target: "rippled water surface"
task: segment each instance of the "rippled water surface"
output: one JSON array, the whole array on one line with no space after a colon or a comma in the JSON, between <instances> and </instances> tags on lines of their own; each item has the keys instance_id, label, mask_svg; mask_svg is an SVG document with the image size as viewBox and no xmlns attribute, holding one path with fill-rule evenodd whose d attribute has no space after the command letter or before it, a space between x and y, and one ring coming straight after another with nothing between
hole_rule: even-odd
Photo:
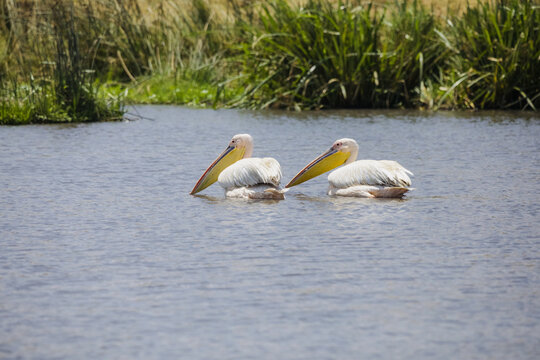
<instances>
[{"instance_id":1,"label":"rippled water surface","mask_svg":"<svg viewBox=\"0 0 540 360\"><path fill-rule=\"evenodd\" d=\"M67 126L0 127L0 359L133 359L536 359L540 357L540 119L533 114L366 111L299 113L196 110L177 107L140 107L133 109L145 118L134 121ZM413 190L404 200L328 198L326 175L292 188L284 202L226 200L217 183L197 196L187 195L201 174L226 146L232 134L249 132L255 139L254 156L274 156L282 165L285 181L340 137L356 138L360 146L360 159L395 159L414 173Z\"/></svg>"}]
</instances>

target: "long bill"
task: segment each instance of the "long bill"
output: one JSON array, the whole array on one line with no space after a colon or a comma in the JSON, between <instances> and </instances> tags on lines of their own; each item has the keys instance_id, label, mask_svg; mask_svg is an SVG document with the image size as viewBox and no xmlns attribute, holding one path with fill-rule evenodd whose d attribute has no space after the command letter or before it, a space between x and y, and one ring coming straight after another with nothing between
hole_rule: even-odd
<instances>
[{"instance_id":1,"label":"long bill","mask_svg":"<svg viewBox=\"0 0 540 360\"><path fill-rule=\"evenodd\" d=\"M205 189L217 181L220 173L226 168L241 159L242 159L245 150L230 146L223 151L223 152L207 169L200 178L194 187L190 194L193 195Z\"/></svg>"},{"instance_id":2,"label":"long bill","mask_svg":"<svg viewBox=\"0 0 540 360\"><path fill-rule=\"evenodd\" d=\"M285 187L288 188L302 183L337 167L343 164L349 157L351 153L345 153L341 151L330 148L329 150L322 154L310 163L295 176Z\"/></svg>"}]
</instances>

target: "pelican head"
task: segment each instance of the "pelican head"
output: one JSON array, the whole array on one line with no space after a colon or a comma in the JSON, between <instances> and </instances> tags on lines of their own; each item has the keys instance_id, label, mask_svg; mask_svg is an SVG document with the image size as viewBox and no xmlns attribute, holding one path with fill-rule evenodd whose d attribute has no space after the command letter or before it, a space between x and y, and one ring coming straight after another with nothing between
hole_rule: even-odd
<instances>
[{"instance_id":1,"label":"pelican head","mask_svg":"<svg viewBox=\"0 0 540 360\"><path fill-rule=\"evenodd\" d=\"M203 190L216 182L221 172L226 168L241 159L251 157L253 149L253 138L248 134L236 134L230 141L227 147L207 169L200 178L194 187L190 194L193 195Z\"/></svg>"},{"instance_id":2,"label":"pelican head","mask_svg":"<svg viewBox=\"0 0 540 360\"><path fill-rule=\"evenodd\" d=\"M297 185L322 174L341 165L350 163L356 160L359 148L357 143L355 140L348 138L344 138L335 141L330 149L329 149L307 165L284 187L288 188Z\"/></svg>"}]
</instances>

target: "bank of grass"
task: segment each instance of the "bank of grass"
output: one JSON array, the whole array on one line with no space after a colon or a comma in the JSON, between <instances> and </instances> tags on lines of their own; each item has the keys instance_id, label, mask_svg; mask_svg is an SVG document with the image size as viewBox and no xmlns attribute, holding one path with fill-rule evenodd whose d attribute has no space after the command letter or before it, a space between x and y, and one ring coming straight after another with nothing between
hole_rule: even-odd
<instances>
[{"instance_id":1,"label":"bank of grass","mask_svg":"<svg viewBox=\"0 0 540 360\"><path fill-rule=\"evenodd\" d=\"M448 73L452 74L456 80L451 86L456 87L455 93L457 105L464 104L468 107L482 109L504 109L508 108L519 109L538 109L540 105L540 2L516 0L502 0L495 3L486 2L474 7L468 7L461 17L453 17L445 30L449 40L446 46L452 50L448 66ZM444 35L440 36L446 41Z\"/></svg>"},{"instance_id":2,"label":"bank of grass","mask_svg":"<svg viewBox=\"0 0 540 360\"><path fill-rule=\"evenodd\" d=\"M81 89L74 97L65 93L71 90L56 83L50 84L15 84L10 89L6 83L0 91L0 125L14 125L83 122L88 122L118 120L122 119L123 111L123 106L119 97L106 97L98 94L98 87L90 83L83 84ZM63 89L64 93L57 93Z\"/></svg>"},{"instance_id":3,"label":"bank of grass","mask_svg":"<svg viewBox=\"0 0 540 360\"><path fill-rule=\"evenodd\" d=\"M229 7L227 14L216 16L210 3L204 0L182 1L165 0L150 3L142 0L83 0L75 2L64 0L29 0L18 2L0 0L0 100L0 124L19 124L30 123L107 120L122 118L124 103L177 103L203 106L216 105L217 96L223 100L230 91L219 83L230 83L225 58L231 56L232 43L241 41L247 33L245 26L253 16L253 8L238 1L224 1Z\"/></svg>"},{"instance_id":4,"label":"bank of grass","mask_svg":"<svg viewBox=\"0 0 540 360\"><path fill-rule=\"evenodd\" d=\"M184 105L201 108L223 106L233 99L238 98L242 93L241 87L229 87L211 82L202 82L191 79L178 79L173 76L163 75L154 75L139 78L137 82L128 84L120 83L109 83L102 87L101 91L103 95L113 98L121 97L127 104L171 104Z\"/></svg>"},{"instance_id":5,"label":"bank of grass","mask_svg":"<svg viewBox=\"0 0 540 360\"><path fill-rule=\"evenodd\" d=\"M378 107L383 108L468 109L504 108L536 110L540 105L540 8L530 0L456 1L444 6L435 1L287 0L259 1L229 0L163 0L152 2L145 0L29 0L18 2L0 0L0 124L87 121L120 119L124 103L181 104L200 107L227 107L309 109Z\"/></svg>"},{"instance_id":6,"label":"bank of grass","mask_svg":"<svg viewBox=\"0 0 540 360\"><path fill-rule=\"evenodd\" d=\"M99 95L100 86L96 81L95 72L92 68L91 48L81 47L83 34L77 28L80 17L76 15L73 4L57 2L48 7L48 11L36 13L41 18L31 23L23 21L17 16L8 17L10 21L3 24L9 31L9 37L2 33L0 39L8 52L2 54L3 60L0 69L0 124L12 124L86 122L122 119L122 104L119 98L109 99Z\"/></svg>"},{"instance_id":7,"label":"bank of grass","mask_svg":"<svg viewBox=\"0 0 540 360\"><path fill-rule=\"evenodd\" d=\"M394 7L382 9L360 3L345 1L334 6L325 1L310 0L301 8L293 7L285 0L278 0L265 7L261 17L262 26L256 39L246 51L245 71L249 76L244 96L235 104L254 108L281 107L292 109L313 109L342 107L357 108L374 107L383 108L400 107L485 109L490 108L537 109L540 105L540 8L531 1L507 0L481 3L474 7L468 6L458 15L449 16L444 22L418 1L396 3Z\"/></svg>"},{"instance_id":8,"label":"bank of grass","mask_svg":"<svg viewBox=\"0 0 540 360\"><path fill-rule=\"evenodd\" d=\"M409 3L403 2L388 10L375 9L370 3L366 6L343 3L338 6L323 1L311 0L301 9L293 8L285 1L277 1L266 7L261 19L264 28L247 52L247 69L251 69L246 95L239 104L256 108L272 106L300 109L347 107L417 107L423 105L421 97L425 81L433 78L444 68L444 61L449 51L438 41L436 17L418 2Z\"/></svg>"}]
</instances>

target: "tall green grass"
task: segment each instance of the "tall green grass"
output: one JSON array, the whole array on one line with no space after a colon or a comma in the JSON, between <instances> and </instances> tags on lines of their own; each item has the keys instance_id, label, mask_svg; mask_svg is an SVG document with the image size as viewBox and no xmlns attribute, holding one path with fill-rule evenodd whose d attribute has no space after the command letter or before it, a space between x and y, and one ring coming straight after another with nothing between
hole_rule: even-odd
<instances>
[{"instance_id":1,"label":"tall green grass","mask_svg":"<svg viewBox=\"0 0 540 360\"><path fill-rule=\"evenodd\" d=\"M34 9L34 16L39 15L40 19L31 24L15 16L10 17L10 48L19 50L12 59L5 59L3 65L5 71L0 79L0 124L14 124L64 122L80 122L119 119L123 116L122 106L118 99L106 99L99 96L92 64L93 59L92 48L82 49L78 21L71 3L56 2L46 9ZM16 71L11 72L14 67Z\"/></svg>"},{"instance_id":2,"label":"tall green grass","mask_svg":"<svg viewBox=\"0 0 540 360\"><path fill-rule=\"evenodd\" d=\"M436 30L437 22L433 14L417 2L397 2L391 11L360 2L340 1L336 4L319 0L310 0L300 9L283 0L278 0L267 6L261 18L263 28L254 42L246 50L246 72L250 74L246 91L239 104L252 107L264 107L273 106L293 109L314 108L359 107L414 107L423 105L424 82L431 82L442 70L449 51L439 39Z\"/></svg>"},{"instance_id":3,"label":"tall green grass","mask_svg":"<svg viewBox=\"0 0 540 360\"><path fill-rule=\"evenodd\" d=\"M380 39L380 48L377 75L379 86L376 90L377 100L373 107L418 107L433 108L434 104L431 97L432 88L440 83L440 75L444 72L447 57L452 53L442 43L438 34L439 23L433 13L419 2L415 0L411 2L405 1L400 2L395 1L394 6L386 11L383 32Z\"/></svg>"},{"instance_id":4,"label":"tall green grass","mask_svg":"<svg viewBox=\"0 0 540 360\"><path fill-rule=\"evenodd\" d=\"M310 0L298 8L284 0L276 0L264 8L261 28L254 31L257 35L255 40L245 47L246 92L234 105L253 107L280 107L292 109L304 109L356 107L498 108L536 108L540 99L539 53L540 49L540 9L528 0L501 0L483 3L476 7L467 7L462 17L438 20L429 9L416 1L397 1L392 8L376 8L359 1L340 1L336 4L321 0Z\"/></svg>"},{"instance_id":5,"label":"tall green grass","mask_svg":"<svg viewBox=\"0 0 540 360\"><path fill-rule=\"evenodd\" d=\"M52 9L52 31L54 35L55 55L52 71L54 91L55 98L63 107L73 121L97 121L103 119L109 119L122 116L117 104L108 107L97 95L97 89L93 82L94 78L94 71L92 67L92 52L83 53L80 45L80 34L77 30L73 6L56 3Z\"/></svg>"},{"instance_id":6,"label":"tall green grass","mask_svg":"<svg viewBox=\"0 0 540 360\"><path fill-rule=\"evenodd\" d=\"M377 85L374 79L378 57L378 40L383 18L373 13L371 7L352 7L341 4L337 7L327 2L311 0L302 8L295 8L285 1L279 0L265 6L261 18L262 26L252 44L245 47L245 69L248 74L245 94L238 104L251 107L283 107L291 109L334 107L350 107L359 104L368 104L373 100L374 90Z\"/></svg>"},{"instance_id":7,"label":"tall green grass","mask_svg":"<svg viewBox=\"0 0 540 360\"><path fill-rule=\"evenodd\" d=\"M252 6L239 0L228 0L229 10L225 15L216 13L211 1L203 0L191 0L190 5L172 0L161 0L156 7L153 3L148 3L146 7L142 7L137 0L113 0L118 4L109 10L120 9L121 21L112 24L104 33L109 42L102 58L116 58L109 66L107 81L114 84L108 88L115 94L126 94L126 101L133 103L168 103L201 106L215 105L218 98L224 101L229 98L228 91L218 84L227 83L231 74L230 65L238 52L235 46L247 37L246 25L253 17ZM154 17L154 21L149 21L147 17Z\"/></svg>"},{"instance_id":8,"label":"tall green grass","mask_svg":"<svg viewBox=\"0 0 540 360\"><path fill-rule=\"evenodd\" d=\"M347 108L394 108L465 109L505 108L537 110L540 104L540 9L534 0L487 0L465 7L459 15L439 16L421 0L368 1L362 0L275 0L269 1L215 0L30 0L22 2L0 0L0 124L85 121L121 118L124 103L164 103L230 107L304 109Z\"/></svg>"},{"instance_id":9,"label":"tall green grass","mask_svg":"<svg viewBox=\"0 0 540 360\"><path fill-rule=\"evenodd\" d=\"M459 83L455 90L460 103L466 107L482 109L491 108L536 109L540 108L540 4L526 0L500 0L495 2L486 2L474 7L468 7L461 17L453 17L447 29L449 41L447 46L454 52L447 71L456 73L455 77Z\"/></svg>"},{"instance_id":10,"label":"tall green grass","mask_svg":"<svg viewBox=\"0 0 540 360\"><path fill-rule=\"evenodd\" d=\"M157 7L152 3L143 8L138 0L82 0L77 2L57 0L31 1L24 3L4 1L0 2L0 124L111 120L121 118L125 94L137 94L134 99L146 102L198 103L207 105L215 102L216 88L208 90L211 85L224 81L226 72L220 65L230 43L239 38L231 36L229 27L222 28L216 19L209 2L197 0L187 9L174 1L162 0ZM241 5L234 9L238 16L244 15ZM144 92L149 87L161 94ZM194 92L189 84L200 89Z\"/></svg>"}]
</instances>

